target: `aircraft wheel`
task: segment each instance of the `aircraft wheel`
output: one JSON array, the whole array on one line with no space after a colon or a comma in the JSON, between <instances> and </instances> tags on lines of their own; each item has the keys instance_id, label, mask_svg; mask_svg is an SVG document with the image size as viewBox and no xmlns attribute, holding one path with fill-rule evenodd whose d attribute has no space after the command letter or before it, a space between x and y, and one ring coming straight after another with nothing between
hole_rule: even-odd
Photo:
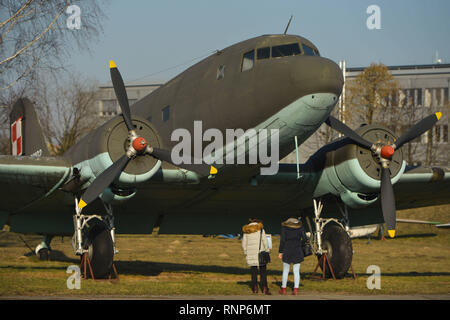
<instances>
[{"instance_id":1,"label":"aircraft wheel","mask_svg":"<svg viewBox=\"0 0 450 320\"><path fill-rule=\"evenodd\" d=\"M343 278L346 274L351 265L353 252L351 239L343 228L337 225L327 225L322 235L322 247L328 251L328 256L331 265L333 269L334 274L337 279ZM331 273L327 264L326 263L325 270L326 277L332 277ZM320 267L323 269L321 263ZM320 259L320 255L318 258Z\"/></svg>"},{"instance_id":2,"label":"aircraft wheel","mask_svg":"<svg viewBox=\"0 0 450 320\"><path fill-rule=\"evenodd\" d=\"M88 244L89 256L95 278L106 278L109 274L112 267L113 260L114 254L114 248L113 243L110 232L106 229L101 227L93 227L89 233L88 240Z\"/></svg>"}]
</instances>

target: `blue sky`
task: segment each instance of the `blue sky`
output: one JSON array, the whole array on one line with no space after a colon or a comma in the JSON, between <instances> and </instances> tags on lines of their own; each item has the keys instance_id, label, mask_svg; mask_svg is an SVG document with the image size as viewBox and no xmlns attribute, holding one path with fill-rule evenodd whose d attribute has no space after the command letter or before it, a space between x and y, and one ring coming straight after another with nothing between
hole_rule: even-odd
<instances>
[{"instance_id":1,"label":"blue sky","mask_svg":"<svg viewBox=\"0 0 450 320\"><path fill-rule=\"evenodd\" d=\"M183 63L246 39L264 34L283 33L291 13L294 17L287 33L305 36L318 47L322 55L336 61L345 59L348 66L365 66L373 62L381 62L387 65L431 64L437 50L443 62L450 62L450 0L398 0L394 1L372 0L314 0L239 0L133 0L127 1L113 0L105 9L106 19L103 24L104 33L99 40L92 43L90 53L75 54L67 63L83 75L104 83L109 80L108 60L112 59L116 62L126 82L138 79L142 82L164 82L181 72L194 62L148 77L143 77ZM369 5L378 5L381 11L381 30L369 30L365 24L369 15L365 12ZM82 1L80 2L81 20L83 13Z\"/></svg>"}]
</instances>

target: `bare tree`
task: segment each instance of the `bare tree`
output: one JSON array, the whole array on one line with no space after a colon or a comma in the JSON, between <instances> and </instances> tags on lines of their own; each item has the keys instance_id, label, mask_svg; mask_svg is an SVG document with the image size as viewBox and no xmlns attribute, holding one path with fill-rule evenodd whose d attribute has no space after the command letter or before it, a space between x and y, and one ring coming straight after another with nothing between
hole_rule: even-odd
<instances>
[{"instance_id":1,"label":"bare tree","mask_svg":"<svg viewBox=\"0 0 450 320\"><path fill-rule=\"evenodd\" d=\"M0 154L11 154L10 145L10 126L9 115L13 106L18 99L26 95L26 88L23 86L15 86L9 89L8 95L0 95Z\"/></svg>"},{"instance_id":2,"label":"bare tree","mask_svg":"<svg viewBox=\"0 0 450 320\"><path fill-rule=\"evenodd\" d=\"M20 83L32 80L34 74L39 71L44 71L48 74L64 68L63 60L69 56L76 48L81 50L88 49L89 41L98 36L102 28L102 22L105 18L101 6L98 1L78 0L0 0L0 95L8 94L6 90ZM73 4L81 10L79 17L79 28L69 28L67 20L73 16Z\"/></svg>"},{"instance_id":3,"label":"bare tree","mask_svg":"<svg viewBox=\"0 0 450 320\"><path fill-rule=\"evenodd\" d=\"M448 165L449 161L449 157L447 149L442 147L437 144L441 143L448 142L448 124L448 120L447 120L450 113L450 101L444 101L441 106L442 107L434 106L443 114L443 118L432 129L425 133L426 135L425 165L435 165L440 162ZM429 112L431 110L426 110Z\"/></svg>"},{"instance_id":4,"label":"bare tree","mask_svg":"<svg viewBox=\"0 0 450 320\"><path fill-rule=\"evenodd\" d=\"M62 155L82 137L97 127L98 127L101 121L96 106L97 99L98 85L95 81L85 79L79 76L72 76L68 81L55 87L47 84L43 80L35 95L36 106L44 133L50 144L50 152L55 155Z\"/></svg>"},{"instance_id":5,"label":"bare tree","mask_svg":"<svg viewBox=\"0 0 450 320\"><path fill-rule=\"evenodd\" d=\"M70 55L78 51L89 50L89 43L98 37L102 30L102 23L107 19L102 12L107 0L0 0L0 149L2 153L9 154L9 114L12 107L19 97L27 97L33 101L38 102L36 107L49 108L57 103L54 100L51 104L39 105L39 103L45 101L44 97L48 92L39 92L44 88L40 82L44 76L47 79L52 78L54 83L60 84L60 78L65 76L67 71L64 62ZM46 125L46 133L50 135L48 139L52 140L59 136L56 132L50 133L49 128L53 128L59 124ZM79 23L73 29L68 20L79 17ZM51 118L57 118L58 109L52 109ZM44 123L50 121L38 111L38 114ZM75 86L74 91L80 89ZM51 82L46 80L48 86ZM93 91L82 88L88 92ZM61 115L62 119L66 115ZM80 11L76 11L77 7ZM50 99L49 95L46 99Z\"/></svg>"}]
</instances>

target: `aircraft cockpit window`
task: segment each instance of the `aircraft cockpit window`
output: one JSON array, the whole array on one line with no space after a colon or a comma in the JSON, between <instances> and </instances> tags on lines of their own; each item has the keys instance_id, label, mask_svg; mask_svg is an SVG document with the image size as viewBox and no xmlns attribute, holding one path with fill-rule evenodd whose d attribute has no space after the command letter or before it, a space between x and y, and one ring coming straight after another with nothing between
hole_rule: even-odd
<instances>
[{"instance_id":1,"label":"aircraft cockpit window","mask_svg":"<svg viewBox=\"0 0 450 320\"><path fill-rule=\"evenodd\" d=\"M252 69L254 65L254 53L255 49L244 54L241 69L241 71L246 71Z\"/></svg>"},{"instance_id":2,"label":"aircraft cockpit window","mask_svg":"<svg viewBox=\"0 0 450 320\"><path fill-rule=\"evenodd\" d=\"M273 58L280 57L297 55L301 53L298 43L291 43L293 44L289 44L277 46L272 47L272 56Z\"/></svg>"},{"instance_id":3,"label":"aircraft cockpit window","mask_svg":"<svg viewBox=\"0 0 450 320\"><path fill-rule=\"evenodd\" d=\"M304 44L302 44L302 47L305 55L309 56L313 56L318 55L318 54L317 50L314 49L309 46L308 46Z\"/></svg>"},{"instance_id":4,"label":"aircraft cockpit window","mask_svg":"<svg viewBox=\"0 0 450 320\"><path fill-rule=\"evenodd\" d=\"M261 48L257 49L257 60L266 59L270 58L270 47L263 47L265 48Z\"/></svg>"}]
</instances>

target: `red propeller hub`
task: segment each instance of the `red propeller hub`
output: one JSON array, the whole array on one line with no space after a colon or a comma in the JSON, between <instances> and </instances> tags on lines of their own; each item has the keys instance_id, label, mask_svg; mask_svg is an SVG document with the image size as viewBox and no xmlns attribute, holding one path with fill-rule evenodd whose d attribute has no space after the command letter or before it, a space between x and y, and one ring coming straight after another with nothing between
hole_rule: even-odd
<instances>
[{"instance_id":1,"label":"red propeller hub","mask_svg":"<svg viewBox=\"0 0 450 320\"><path fill-rule=\"evenodd\" d=\"M145 150L145 149L147 146L147 142L144 138L140 137L139 137L135 139L134 138L132 145L135 150L139 152Z\"/></svg>"},{"instance_id":2,"label":"red propeller hub","mask_svg":"<svg viewBox=\"0 0 450 320\"><path fill-rule=\"evenodd\" d=\"M393 147L389 145L388 145L381 147L381 157L383 157L385 159L389 159L394 155L394 151L395 152Z\"/></svg>"}]
</instances>

